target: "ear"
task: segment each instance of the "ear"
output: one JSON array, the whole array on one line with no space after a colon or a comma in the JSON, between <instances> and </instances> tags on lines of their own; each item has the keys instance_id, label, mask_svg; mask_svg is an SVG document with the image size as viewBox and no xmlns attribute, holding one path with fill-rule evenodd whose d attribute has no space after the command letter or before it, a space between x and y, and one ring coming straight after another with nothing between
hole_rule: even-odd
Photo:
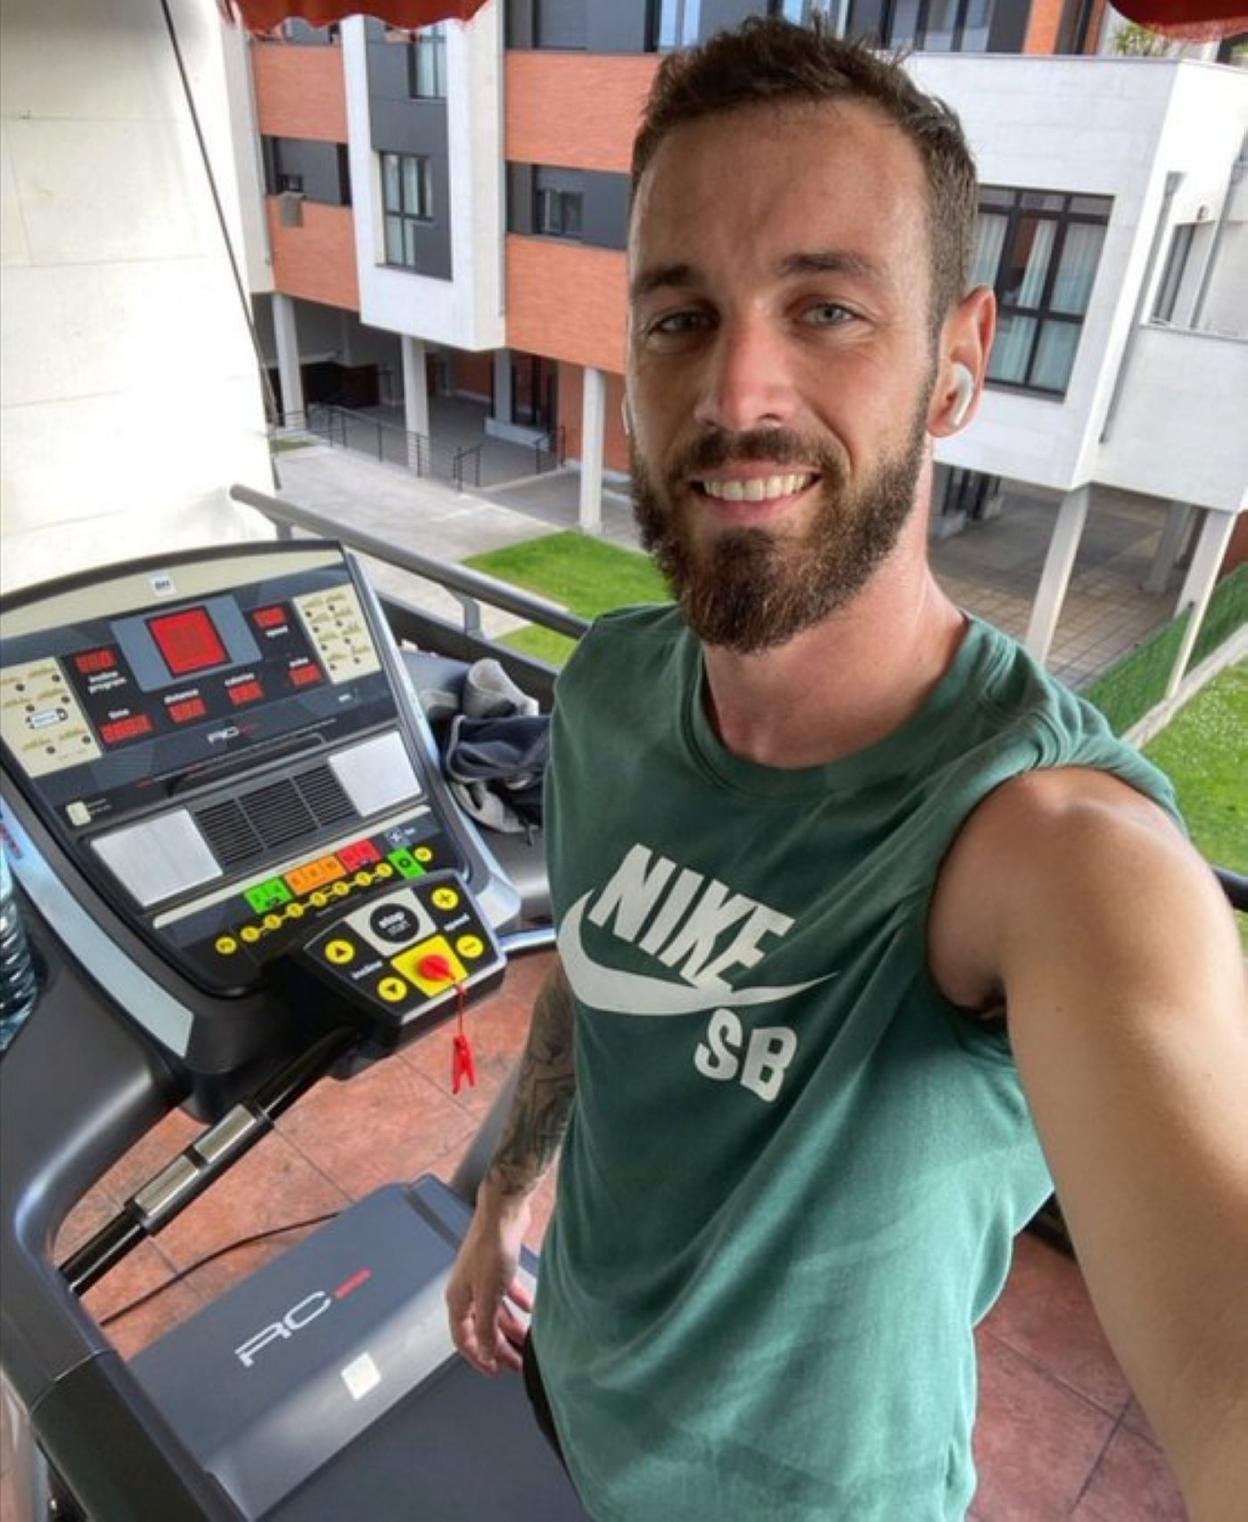
<instances>
[{"instance_id":1,"label":"ear","mask_svg":"<svg viewBox=\"0 0 1248 1522\"><path fill-rule=\"evenodd\" d=\"M929 406L927 430L934 438L948 437L958 432L970 422L977 409L996 325L996 305L994 293L987 287L977 287L963 299L945 321L940 339L938 375Z\"/></svg>"}]
</instances>

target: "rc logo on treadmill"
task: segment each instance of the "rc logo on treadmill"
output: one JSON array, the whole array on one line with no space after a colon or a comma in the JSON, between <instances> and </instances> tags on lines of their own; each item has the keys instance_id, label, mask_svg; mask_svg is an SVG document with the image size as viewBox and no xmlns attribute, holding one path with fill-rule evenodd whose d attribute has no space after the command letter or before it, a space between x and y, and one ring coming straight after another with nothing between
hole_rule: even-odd
<instances>
[{"instance_id":1,"label":"rc logo on treadmill","mask_svg":"<svg viewBox=\"0 0 1248 1522\"><path fill-rule=\"evenodd\" d=\"M260 1352L272 1343L289 1340L363 1285L373 1276L372 1268L364 1268L353 1274L332 1291L315 1290L296 1303L277 1320L260 1329L233 1351L244 1368L252 1368Z\"/></svg>"}]
</instances>

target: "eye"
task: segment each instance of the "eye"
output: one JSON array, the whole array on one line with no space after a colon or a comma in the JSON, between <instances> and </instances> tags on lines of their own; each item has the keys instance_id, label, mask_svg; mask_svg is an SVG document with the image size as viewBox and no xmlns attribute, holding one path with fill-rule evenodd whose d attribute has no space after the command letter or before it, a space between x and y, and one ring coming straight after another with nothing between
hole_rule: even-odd
<instances>
[{"instance_id":1,"label":"eye","mask_svg":"<svg viewBox=\"0 0 1248 1522\"><path fill-rule=\"evenodd\" d=\"M679 338L704 331L711 325L708 313L694 309L686 309L664 315L649 323L646 329L646 337L656 339L670 339Z\"/></svg>"},{"instance_id":2,"label":"eye","mask_svg":"<svg viewBox=\"0 0 1248 1522\"><path fill-rule=\"evenodd\" d=\"M802 313L802 320L809 325L817 327L836 327L857 319L857 314L839 303L830 301L815 302Z\"/></svg>"}]
</instances>

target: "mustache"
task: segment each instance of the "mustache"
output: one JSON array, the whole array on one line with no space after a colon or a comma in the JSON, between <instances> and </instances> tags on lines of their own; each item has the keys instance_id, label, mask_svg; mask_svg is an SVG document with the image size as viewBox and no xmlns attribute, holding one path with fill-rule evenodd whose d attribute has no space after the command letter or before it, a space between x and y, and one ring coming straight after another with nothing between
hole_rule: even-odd
<instances>
[{"instance_id":1,"label":"mustache","mask_svg":"<svg viewBox=\"0 0 1248 1522\"><path fill-rule=\"evenodd\" d=\"M677 483L700 471L716 469L732 463L753 463L761 461L805 466L834 481L840 481L845 473L842 456L824 443L816 444L786 429L773 428L751 430L736 434L720 431L703 435L678 456L670 466L669 479Z\"/></svg>"}]
</instances>

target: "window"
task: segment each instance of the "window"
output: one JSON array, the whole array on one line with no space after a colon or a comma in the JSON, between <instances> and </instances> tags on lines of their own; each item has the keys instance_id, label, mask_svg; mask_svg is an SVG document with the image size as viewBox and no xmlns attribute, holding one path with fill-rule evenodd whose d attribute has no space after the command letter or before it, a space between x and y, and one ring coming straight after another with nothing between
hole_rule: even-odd
<instances>
[{"instance_id":1,"label":"window","mask_svg":"<svg viewBox=\"0 0 1248 1522\"><path fill-rule=\"evenodd\" d=\"M1153 321L1169 323L1173 321L1175 307L1178 295L1186 270L1195 232L1195 224L1177 224L1173 233L1164 271L1159 286L1152 314Z\"/></svg>"},{"instance_id":2,"label":"window","mask_svg":"<svg viewBox=\"0 0 1248 1522\"><path fill-rule=\"evenodd\" d=\"M918 50L968 52L987 50L992 14L997 0L884 0L878 11L878 21L872 26L882 47L890 48L913 48ZM851 35L855 24L851 15ZM786 2L785 13L790 9Z\"/></svg>"},{"instance_id":3,"label":"window","mask_svg":"<svg viewBox=\"0 0 1248 1522\"><path fill-rule=\"evenodd\" d=\"M535 233L568 238L580 238L582 231L583 177L575 171L540 168L535 169L533 184L534 203L533 224Z\"/></svg>"},{"instance_id":4,"label":"window","mask_svg":"<svg viewBox=\"0 0 1248 1522\"><path fill-rule=\"evenodd\" d=\"M385 263L412 269L418 268L419 229L432 220L432 183L431 162L428 157L384 152L381 156L385 231Z\"/></svg>"},{"instance_id":5,"label":"window","mask_svg":"<svg viewBox=\"0 0 1248 1522\"><path fill-rule=\"evenodd\" d=\"M419 30L413 34L409 43L408 64L409 96L420 99L446 99L446 32L444 23L438 23Z\"/></svg>"},{"instance_id":6,"label":"window","mask_svg":"<svg viewBox=\"0 0 1248 1522\"><path fill-rule=\"evenodd\" d=\"M971 283L993 285L999 305L997 334L986 378L991 382L1062 396L1068 383L1103 244L1111 202L1106 198L983 186Z\"/></svg>"},{"instance_id":7,"label":"window","mask_svg":"<svg viewBox=\"0 0 1248 1522\"><path fill-rule=\"evenodd\" d=\"M700 22L701 0L658 0L654 6L651 24L653 32L652 50L667 51L683 46L690 46L697 43Z\"/></svg>"}]
</instances>

